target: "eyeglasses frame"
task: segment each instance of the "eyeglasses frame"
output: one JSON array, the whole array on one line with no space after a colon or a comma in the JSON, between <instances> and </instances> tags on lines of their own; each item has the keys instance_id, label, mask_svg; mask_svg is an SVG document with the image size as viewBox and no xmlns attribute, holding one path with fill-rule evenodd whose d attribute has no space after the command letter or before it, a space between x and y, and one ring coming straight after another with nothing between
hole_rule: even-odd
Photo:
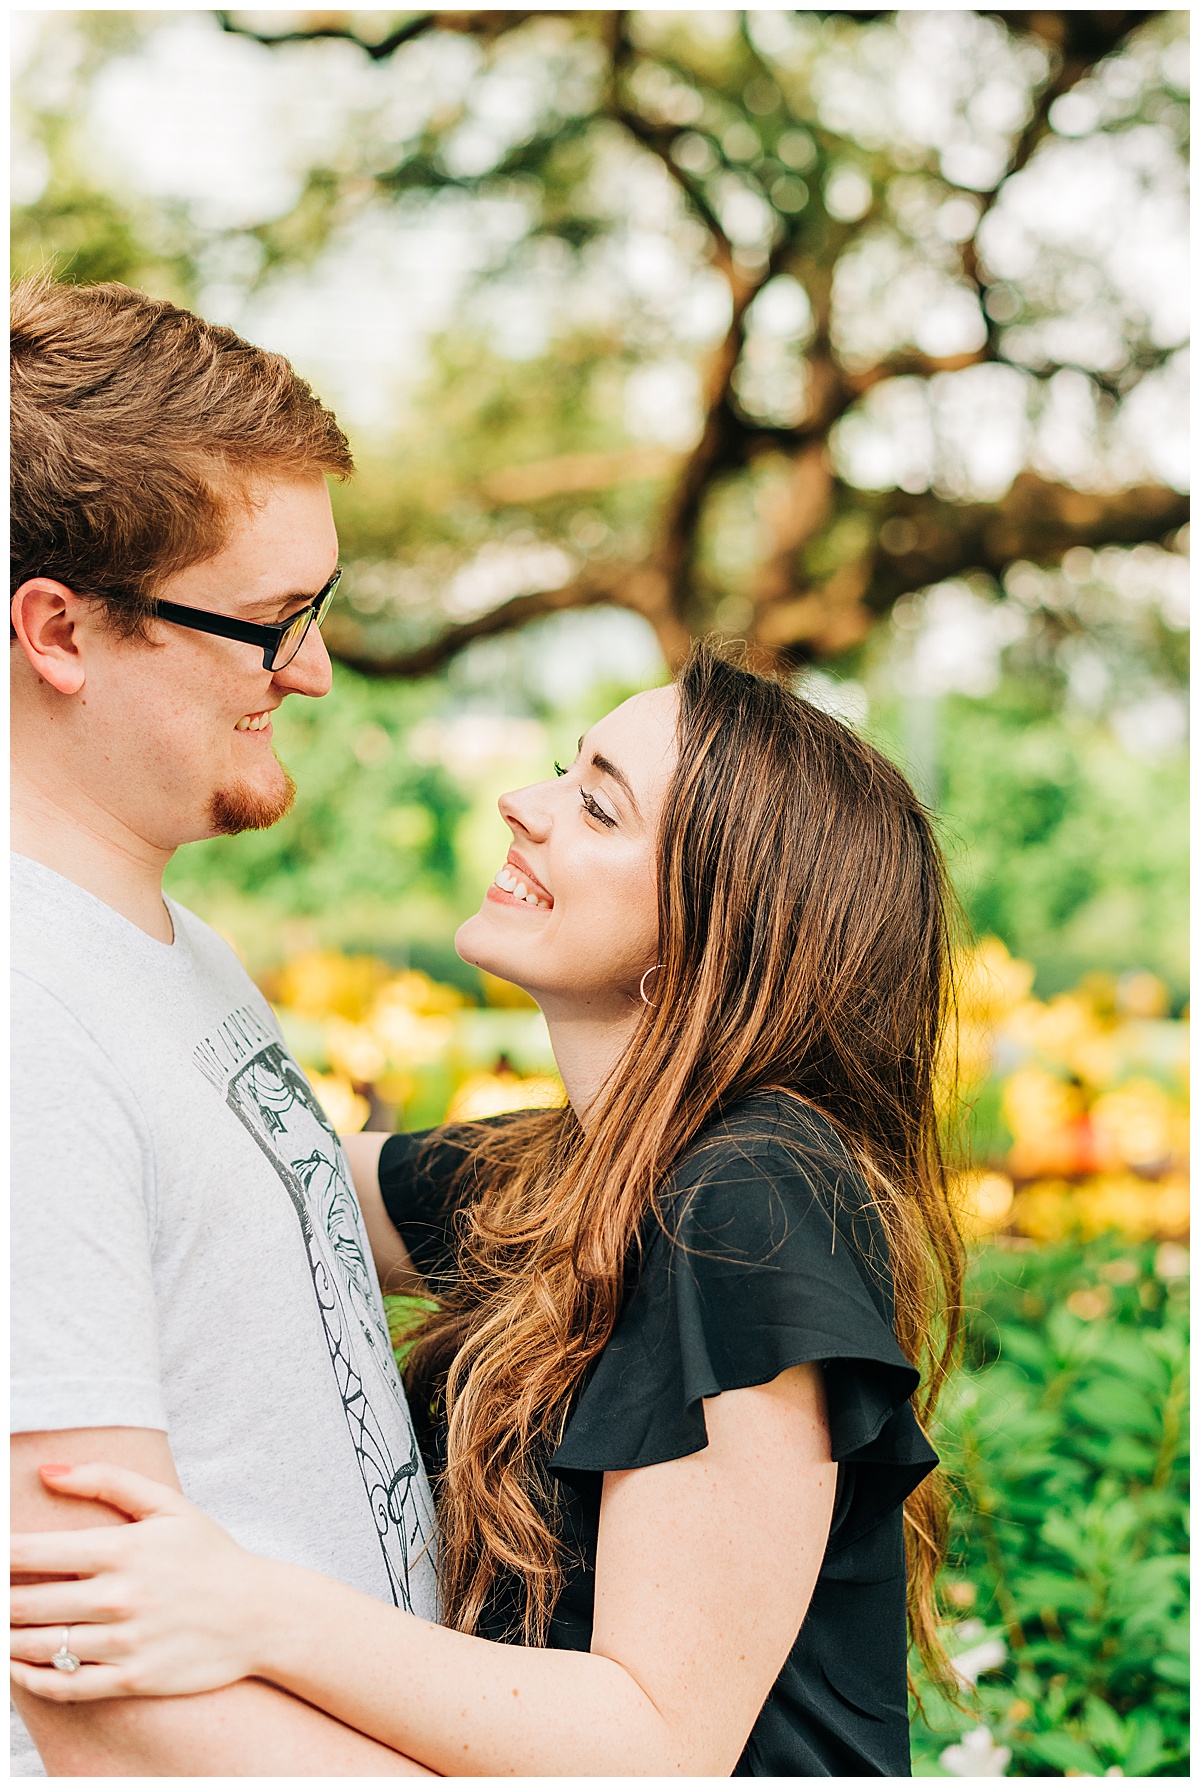
<instances>
[{"instance_id":1,"label":"eyeglasses frame","mask_svg":"<svg viewBox=\"0 0 1200 1787\"><path fill-rule=\"evenodd\" d=\"M156 600L152 616L194 630L259 646L263 652L263 669L269 671L281 669L292 662L301 649L314 620L319 628L324 620L342 577L342 567L338 567L322 589L305 608L300 609L285 622L277 624L255 623L215 612ZM284 637L306 613L308 618L299 636L295 650L282 664L277 660Z\"/></svg>"}]
</instances>

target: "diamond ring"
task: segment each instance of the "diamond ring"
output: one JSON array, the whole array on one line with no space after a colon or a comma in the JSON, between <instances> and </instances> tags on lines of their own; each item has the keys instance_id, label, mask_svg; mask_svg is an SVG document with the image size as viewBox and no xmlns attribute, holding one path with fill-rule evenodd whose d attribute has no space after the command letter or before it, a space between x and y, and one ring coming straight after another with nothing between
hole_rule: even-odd
<instances>
[{"instance_id":1,"label":"diamond ring","mask_svg":"<svg viewBox=\"0 0 1200 1787\"><path fill-rule=\"evenodd\" d=\"M57 1670L68 1673L74 1673L81 1667L80 1660L69 1648L70 1627L65 1627L63 1631L63 1640L59 1649L50 1659L52 1666Z\"/></svg>"}]
</instances>

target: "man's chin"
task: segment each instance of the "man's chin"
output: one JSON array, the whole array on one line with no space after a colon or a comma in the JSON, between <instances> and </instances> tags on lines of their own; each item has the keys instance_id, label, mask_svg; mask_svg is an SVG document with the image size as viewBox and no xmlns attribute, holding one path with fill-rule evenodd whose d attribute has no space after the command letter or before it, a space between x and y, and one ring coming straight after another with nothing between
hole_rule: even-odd
<instances>
[{"instance_id":1,"label":"man's chin","mask_svg":"<svg viewBox=\"0 0 1200 1787\"><path fill-rule=\"evenodd\" d=\"M258 789L247 783L236 783L218 790L212 798L209 808L211 835L233 835L250 830L268 829L286 816L294 804L297 786L281 763L278 767L280 780L271 790Z\"/></svg>"}]
</instances>

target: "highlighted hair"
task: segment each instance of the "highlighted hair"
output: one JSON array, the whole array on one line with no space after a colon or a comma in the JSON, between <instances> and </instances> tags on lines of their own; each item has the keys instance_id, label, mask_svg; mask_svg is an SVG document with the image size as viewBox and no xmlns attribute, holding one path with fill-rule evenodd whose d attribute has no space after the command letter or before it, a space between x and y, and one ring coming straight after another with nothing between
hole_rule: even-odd
<instances>
[{"instance_id":1,"label":"highlighted hair","mask_svg":"<svg viewBox=\"0 0 1200 1787\"><path fill-rule=\"evenodd\" d=\"M759 1089L784 1089L823 1111L863 1170L888 1239L899 1345L923 1375L915 1412L927 1424L956 1347L964 1250L949 1203L934 1100L935 1068L950 996L949 887L927 815L900 771L848 728L775 681L738 668L701 646L680 674L679 760L666 798L659 839L659 972L654 995L584 1134L572 1112L532 1113L472 1136L473 1194L463 1209L460 1288L424 1325L409 1364L410 1382L429 1399L444 1395L449 1437L439 1496L444 1617L469 1632L505 1576L519 1584L518 1635L543 1644L562 1575L553 1485L544 1467L587 1371L608 1341L620 1314L627 1261L673 1167L714 1114ZM950 1680L937 1632L933 1582L946 1546L945 1494L937 1472L910 1496L905 1512L912 1639L936 1678Z\"/></svg>"},{"instance_id":2,"label":"highlighted hair","mask_svg":"<svg viewBox=\"0 0 1200 1787\"><path fill-rule=\"evenodd\" d=\"M238 507L250 506L259 480L327 474L346 479L353 472L352 452L335 419L284 359L184 310L116 283L72 287L41 277L21 281L13 288L11 308L11 588L40 575L102 600L114 625L125 635L141 635L155 589L171 574L214 556L225 545Z\"/></svg>"}]
</instances>

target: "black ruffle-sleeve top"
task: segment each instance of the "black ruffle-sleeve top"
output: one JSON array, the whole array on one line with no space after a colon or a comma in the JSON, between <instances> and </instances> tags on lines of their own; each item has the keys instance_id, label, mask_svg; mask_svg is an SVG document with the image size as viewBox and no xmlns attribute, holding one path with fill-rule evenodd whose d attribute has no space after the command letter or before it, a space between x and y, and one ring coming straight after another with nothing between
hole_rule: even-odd
<instances>
[{"instance_id":1,"label":"black ruffle-sleeve top","mask_svg":"<svg viewBox=\"0 0 1200 1787\"><path fill-rule=\"evenodd\" d=\"M642 1467L691 1454L707 1446L703 1398L767 1382L799 1362L822 1365L838 1486L826 1553L807 1615L734 1771L738 1775L909 1775L903 1500L938 1462L909 1406L919 1376L896 1344L887 1245L870 1193L827 1119L784 1094L762 1093L731 1108L689 1148L660 1197L660 1213L646 1224L615 1330L576 1398L562 1438L546 1465L558 1477L567 1580L554 1610L548 1643L555 1648L590 1649L602 1473ZM469 1128L390 1136L380 1156L384 1206L435 1296L455 1284L456 1213L472 1196ZM500 1584L480 1634L504 1642L515 1634L516 1589ZM435 1479L444 1435L435 1420L413 1407Z\"/></svg>"}]
</instances>

